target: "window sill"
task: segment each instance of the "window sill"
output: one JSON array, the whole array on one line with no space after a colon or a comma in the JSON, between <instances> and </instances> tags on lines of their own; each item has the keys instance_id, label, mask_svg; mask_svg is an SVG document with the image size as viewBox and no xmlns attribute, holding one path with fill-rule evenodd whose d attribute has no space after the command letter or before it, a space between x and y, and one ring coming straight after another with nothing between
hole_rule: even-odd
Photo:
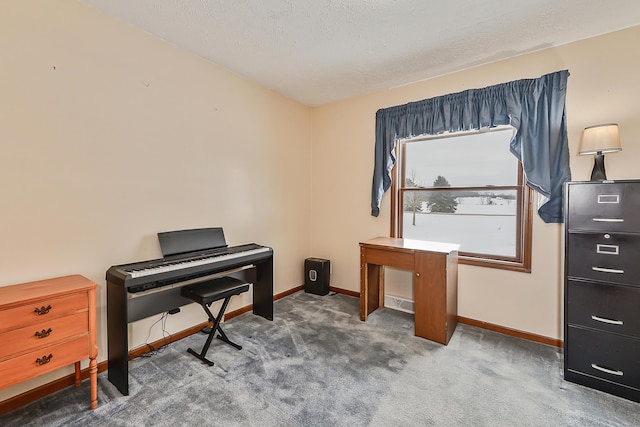
<instances>
[{"instance_id":1,"label":"window sill","mask_svg":"<svg viewBox=\"0 0 640 427\"><path fill-rule=\"evenodd\" d=\"M531 273L531 267L530 262L522 262L505 260L482 258L464 255L459 255L458 259L458 263L468 265L512 271L526 273Z\"/></svg>"}]
</instances>

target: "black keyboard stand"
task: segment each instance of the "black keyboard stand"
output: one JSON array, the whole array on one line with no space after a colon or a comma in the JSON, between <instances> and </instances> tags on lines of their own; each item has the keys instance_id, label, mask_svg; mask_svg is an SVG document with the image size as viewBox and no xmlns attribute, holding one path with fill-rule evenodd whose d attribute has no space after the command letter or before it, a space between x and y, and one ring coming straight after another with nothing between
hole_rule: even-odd
<instances>
[{"instance_id":1,"label":"black keyboard stand","mask_svg":"<svg viewBox=\"0 0 640 427\"><path fill-rule=\"evenodd\" d=\"M231 341L220 327L221 322L230 300L232 296L238 295L249 290L249 284L241 280L231 277L225 276L218 278L212 279L186 286L181 289L182 296L189 298L201 305L205 311L209 320L212 324L205 344L200 354L189 347L187 351L210 366L214 366L214 362L205 357L207 352L214 337L218 333L217 338L241 351L241 346ZM224 299L217 316L213 315L209 308L212 303Z\"/></svg>"}]
</instances>

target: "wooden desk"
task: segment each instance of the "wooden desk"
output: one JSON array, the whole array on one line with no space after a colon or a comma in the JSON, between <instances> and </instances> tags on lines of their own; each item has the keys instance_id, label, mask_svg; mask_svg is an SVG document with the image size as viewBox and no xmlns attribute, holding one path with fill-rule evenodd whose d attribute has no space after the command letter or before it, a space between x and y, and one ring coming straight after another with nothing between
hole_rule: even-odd
<instances>
[{"instance_id":1,"label":"wooden desk","mask_svg":"<svg viewBox=\"0 0 640 427\"><path fill-rule=\"evenodd\" d=\"M69 276L9 286L0 287L0 378L0 390L71 364L75 364L75 386L79 387L81 382L80 371L80 361L89 357L90 393L90 409L97 409L97 380L96 309L96 284L80 275Z\"/></svg>"},{"instance_id":2,"label":"wooden desk","mask_svg":"<svg viewBox=\"0 0 640 427\"><path fill-rule=\"evenodd\" d=\"M459 245L453 244L384 237L379 237L360 243L360 280L361 284L360 299L360 319L365 322L368 315L384 304L384 266L388 266L413 271L415 335L447 345L457 325L457 261Z\"/></svg>"}]
</instances>

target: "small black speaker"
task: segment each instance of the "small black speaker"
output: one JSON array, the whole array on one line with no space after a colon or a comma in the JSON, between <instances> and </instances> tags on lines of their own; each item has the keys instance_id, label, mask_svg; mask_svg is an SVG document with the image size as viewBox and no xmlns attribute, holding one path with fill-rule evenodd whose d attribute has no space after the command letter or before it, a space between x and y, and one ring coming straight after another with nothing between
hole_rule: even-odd
<instances>
[{"instance_id":1,"label":"small black speaker","mask_svg":"<svg viewBox=\"0 0 640 427\"><path fill-rule=\"evenodd\" d=\"M330 273L330 261L326 259L312 258L307 258L304 263L305 269L305 284L304 286L305 292L320 295L326 295L329 293Z\"/></svg>"}]
</instances>

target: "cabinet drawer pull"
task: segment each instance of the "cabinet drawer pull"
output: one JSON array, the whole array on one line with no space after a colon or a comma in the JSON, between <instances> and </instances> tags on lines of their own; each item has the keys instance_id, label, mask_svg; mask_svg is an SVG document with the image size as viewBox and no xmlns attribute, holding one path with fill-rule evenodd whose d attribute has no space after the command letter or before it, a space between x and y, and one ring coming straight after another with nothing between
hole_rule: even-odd
<instances>
[{"instance_id":1,"label":"cabinet drawer pull","mask_svg":"<svg viewBox=\"0 0 640 427\"><path fill-rule=\"evenodd\" d=\"M624 222L624 219L620 218L592 218L593 221L596 222L618 223L620 223Z\"/></svg>"},{"instance_id":2,"label":"cabinet drawer pull","mask_svg":"<svg viewBox=\"0 0 640 427\"><path fill-rule=\"evenodd\" d=\"M49 305L47 307L43 306L40 308L35 308L34 312L38 315L41 315L48 314L52 307L53 306Z\"/></svg>"},{"instance_id":3,"label":"cabinet drawer pull","mask_svg":"<svg viewBox=\"0 0 640 427\"><path fill-rule=\"evenodd\" d=\"M597 244L596 248L596 252L599 254L619 255L619 246L617 245Z\"/></svg>"},{"instance_id":4,"label":"cabinet drawer pull","mask_svg":"<svg viewBox=\"0 0 640 427\"><path fill-rule=\"evenodd\" d=\"M613 269L597 267L592 267L593 272L594 271L608 273L623 274L625 270Z\"/></svg>"},{"instance_id":5,"label":"cabinet drawer pull","mask_svg":"<svg viewBox=\"0 0 640 427\"><path fill-rule=\"evenodd\" d=\"M48 330L43 329L42 331L37 331L35 332L35 336L39 338L45 338L49 336L51 334L52 330L51 328L46 329Z\"/></svg>"},{"instance_id":6,"label":"cabinet drawer pull","mask_svg":"<svg viewBox=\"0 0 640 427\"><path fill-rule=\"evenodd\" d=\"M623 376L623 372L618 370L613 370L609 369L599 366L596 364L591 364L591 367L597 370L610 374L619 376Z\"/></svg>"},{"instance_id":7,"label":"cabinet drawer pull","mask_svg":"<svg viewBox=\"0 0 640 427\"><path fill-rule=\"evenodd\" d=\"M619 195L615 194L611 195L602 194L604 195L598 195L597 198L597 203L600 204L619 204L619 199L620 201Z\"/></svg>"},{"instance_id":8,"label":"cabinet drawer pull","mask_svg":"<svg viewBox=\"0 0 640 427\"><path fill-rule=\"evenodd\" d=\"M597 321L614 325L623 325L623 321L619 320L615 320L604 318L598 316L592 315L591 318L596 321Z\"/></svg>"},{"instance_id":9,"label":"cabinet drawer pull","mask_svg":"<svg viewBox=\"0 0 640 427\"><path fill-rule=\"evenodd\" d=\"M49 363L53 357L52 353L47 356L43 356L42 358L37 358L36 361L39 365L43 365Z\"/></svg>"}]
</instances>

